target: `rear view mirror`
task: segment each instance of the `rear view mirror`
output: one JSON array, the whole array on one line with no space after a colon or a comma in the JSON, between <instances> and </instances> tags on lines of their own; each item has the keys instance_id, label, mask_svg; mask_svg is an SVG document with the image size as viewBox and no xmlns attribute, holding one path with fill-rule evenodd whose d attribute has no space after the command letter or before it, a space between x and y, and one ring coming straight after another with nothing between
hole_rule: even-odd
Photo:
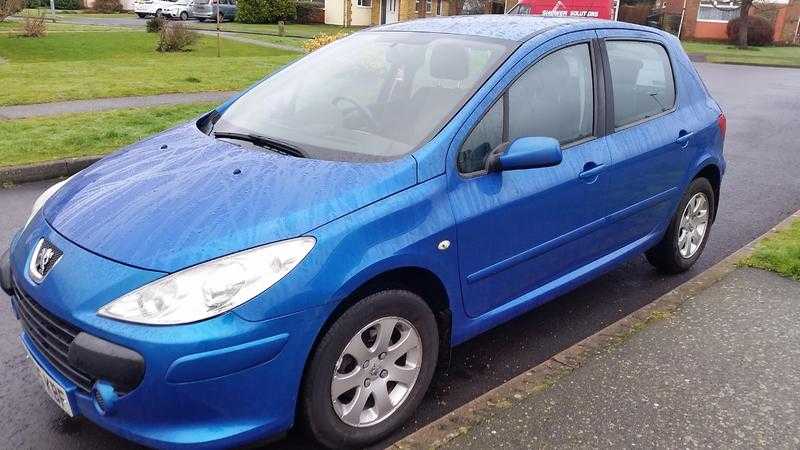
<instances>
[{"instance_id":1,"label":"rear view mirror","mask_svg":"<svg viewBox=\"0 0 800 450\"><path fill-rule=\"evenodd\" d=\"M497 172L507 170L516 170L554 166L559 164L562 160L562 153L559 142L555 139L548 137L524 137L516 140L508 146L506 151L498 154L491 154L487 163L487 167L490 172Z\"/></svg>"}]
</instances>

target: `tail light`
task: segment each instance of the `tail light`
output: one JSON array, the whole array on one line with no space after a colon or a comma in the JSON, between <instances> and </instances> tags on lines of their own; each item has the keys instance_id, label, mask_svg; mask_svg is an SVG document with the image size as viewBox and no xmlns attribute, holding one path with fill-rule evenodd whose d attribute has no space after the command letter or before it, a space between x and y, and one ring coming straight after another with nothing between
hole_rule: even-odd
<instances>
[{"instance_id":1,"label":"tail light","mask_svg":"<svg viewBox=\"0 0 800 450\"><path fill-rule=\"evenodd\" d=\"M727 121L726 116L722 113L721 113L718 118L718 125L721 135L722 139L724 140L726 133L727 125Z\"/></svg>"}]
</instances>

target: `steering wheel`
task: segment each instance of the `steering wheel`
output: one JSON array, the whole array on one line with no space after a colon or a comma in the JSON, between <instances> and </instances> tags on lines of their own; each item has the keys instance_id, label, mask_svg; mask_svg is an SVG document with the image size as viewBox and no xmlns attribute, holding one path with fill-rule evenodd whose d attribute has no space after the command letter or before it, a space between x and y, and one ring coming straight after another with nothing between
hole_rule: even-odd
<instances>
[{"instance_id":1,"label":"steering wheel","mask_svg":"<svg viewBox=\"0 0 800 450\"><path fill-rule=\"evenodd\" d=\"M352 112L356 112L367 121L370 128L377 130L380 128L372 113L353 99L348 97L338 96L333 98L331 102L334 106L346 114ZM343 102L348 103L352 106L348 108L340 108L339 104Z\"/></svg>"}]
</instances>

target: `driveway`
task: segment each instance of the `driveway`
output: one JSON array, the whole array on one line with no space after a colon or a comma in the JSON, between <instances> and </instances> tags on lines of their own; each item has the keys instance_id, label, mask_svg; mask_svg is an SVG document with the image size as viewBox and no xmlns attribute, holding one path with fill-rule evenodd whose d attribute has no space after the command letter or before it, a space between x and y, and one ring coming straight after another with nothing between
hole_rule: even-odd
<instances>
[{"instance_id":1,"label":"driveway","mask_svg":"<svg viewBox=\"0 0 800 450\"><path fill-rule=\"evenodd\" d=\"M632 259L622 267L530 313L454 349L450 373L438 380L412 421L394 437L399 437L439 417L655 299L731 253L800 208L800 184L795 170L800 166L800 130L797 124L797 113L800 109L800 70L702 64L697 67L728 116L727 146L728 172L723 183L719 215L705 253L693 271L679 276L664 276L654 271L641 256ZM120 450L134 446L83 420L66 418L42 391L17 339L19 328L8 307L0 307L0 416L5 418L0 427L0 438L8 448L113 448ZM14 230L25 222L32 200L51 183L38 183L0 190L0 204L6 214L0 215L0 242L7 242ZM310 444L300 436L291 434L287 439L270 448L309 448ZM0 293L0 302L8 300Z\"/></svg>"}]
</instances>

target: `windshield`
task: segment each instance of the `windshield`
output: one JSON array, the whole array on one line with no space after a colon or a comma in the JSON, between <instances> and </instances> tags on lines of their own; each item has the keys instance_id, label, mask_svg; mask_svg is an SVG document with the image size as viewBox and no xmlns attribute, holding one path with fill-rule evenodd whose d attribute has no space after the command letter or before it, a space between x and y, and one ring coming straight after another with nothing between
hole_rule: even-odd
<instances>
[{"instance_id":1,"label":"windshield","mask_svg":"<svg viewBox=\"0 0 800 450\"><path fill-rule=\"evenodd\" d=\"M383 161L397 158L410 152L429 139L443 126L502 61L515 44L509 41L491 40L444 34L400 32L361 32L318 50L265 80L239 98L224 111L212 131L256 135L293 145L310 158L349 161Z\"/></svg>"}]
</instances>

